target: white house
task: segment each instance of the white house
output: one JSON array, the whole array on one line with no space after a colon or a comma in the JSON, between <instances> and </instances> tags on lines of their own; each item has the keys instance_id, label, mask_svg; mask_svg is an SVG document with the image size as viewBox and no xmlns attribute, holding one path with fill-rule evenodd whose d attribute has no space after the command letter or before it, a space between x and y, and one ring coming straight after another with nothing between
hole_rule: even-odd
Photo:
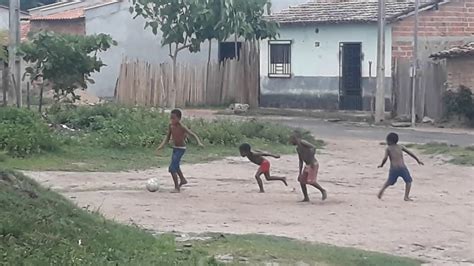
<instances>
[{"instance_id":1,"label":"white house","mask_svg":"<svg viewBox=\"0 0 474 266\"><path fill-rule=\"evenodd\" d=\"M277 40L265 41L261 43L261 100L260 105L266 107L280 107L326 109L337 109L370 110L375 90L375 84L377 53L377 2L350 1L329 3L311 2L290 7L272 14L269 18L280 24L279 36ZM385 55L386 97L390 101L391 91L391 60L392 56L391 25L386 26L385 43ZM389 2L386 6L386 15L389 22L413 8L413 3L403 2Z\"/></svg>"},{"instance_id":2,"label":"white house","mask_svg":"<svg viewBox=\"0 0 474 266\"><path fill-rule=\"evenodd\" d=\"M131 60L142 60L152 63L159 63L170 62L169 53L169 47L161 47L161 39L159 35L155 36L150 29L144 29L145 21L140 17L134 19L129 10L131 2L127 0L76 0L53 4L30 10L31 16L31 32L45 29L59 32L75 34L86 34L86 35L103 33L111 35L113 39L117 41L118 45L105 52L100 54L100 58L107 66L102 68L100 72L93 75L96 84L90 84L88 91L100 97L113 97L121 63L124 58ZM207 63L207 55L208 43L203 43L200 49L207 52L199 53L191 53L186 50L181 51L177 61L192 64ZM219 52L217 42L213 46L212 60L217 60ZM233 53L234 49L229 50Z\"/></svg>"}]
</instances>

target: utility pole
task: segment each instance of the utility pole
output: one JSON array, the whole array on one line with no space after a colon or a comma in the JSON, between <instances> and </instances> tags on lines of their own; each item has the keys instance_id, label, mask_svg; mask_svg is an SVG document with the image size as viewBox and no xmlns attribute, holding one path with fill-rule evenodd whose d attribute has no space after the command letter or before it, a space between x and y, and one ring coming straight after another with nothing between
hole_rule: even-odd
<instances>
[{"instance_id":1,"label":"utility pole","mask_svg":"<svg viewBox=\"0 0 474 266\"><path fill-rule=\"evenodd\" d=\"M377 62L376 91L375 114L375 123L379 123L384 120L385 108L385 89L384 85L385 73L385 0L378 0L378 30L377 53Z\"/></svg>"},{"instance_id":2,"label":"utility pole","mask_svg":"<svg viewBox=\"0 0 474 266\"><path fill-rule=\"evenodd\" d=\"M9 63L8 65L13 79L10 85L10 95L14 95L16 102L17 107L21 107L22 103L21 80L21 71L20 60L16 53L17 53L18 47L20 43L20 0L10 0L9 4Z\"/></svg>"},{"instance_id":3,"label":"utility pole","mask_svg":"<svg viewBox=\"0 0 474 266\"><path fill-rule=\"evenodd\" d=\"M415 106L416 98L416 93L418 86L419 63L418 60L418 36L419 14L419 0L415 0L415 13L414 32L413 51L412 74L412 86L411 109L411 126L415 128L416 122L416 110Z\"/></svg>"}]
</instances>

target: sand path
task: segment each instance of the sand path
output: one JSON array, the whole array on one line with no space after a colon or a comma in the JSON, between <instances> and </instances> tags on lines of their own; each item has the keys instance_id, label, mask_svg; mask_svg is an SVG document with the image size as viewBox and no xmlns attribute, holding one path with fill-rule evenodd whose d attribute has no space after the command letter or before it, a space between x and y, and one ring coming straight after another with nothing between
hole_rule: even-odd
<instances>
[{"instance_id":1,"label":"sand path","mask_svg":"<svg viewBox=\"0 0 474 266\"><path fill-rule=\"evenodd\" d=\"M279 160L271 160L274 175L286 175L291 182L288 188L277 182L265 182L266 194L257 193L258 187L253 177L256 167L241 158L230 158L212 163L182 166L184 173L188 175L190 183L181 194L171 194L172 182L164 168L136 172L104 173L29 172L30 176L62 193L81 206L99 210L107 217L126 223L134 223L156 231L205 232L218 232L242 234L255 233L278 235L342 246L353 247L419 258L429 261L435 265L474 265L474 167L462 167L444 163L440 158L424 157L425 166L418 166L411 159L406 158L414 179L412 194L415 201L408 203L403 201L403 181L399 181L395 187L388 189L383 200L377 200L376 195L386 176L387 169L376 169L383 153L383 148L377 141L346 140L328 141L328 145L318 156L321 165L319 180L328 191L328 201L320 201L320 192L310 189L311 203L297 203L301 198L299 187L296 182L297 164L296 156L284 156ZM160 193L144 192L144 183L150 177L159 177L162 185Z\"/></svg>"}]
</instances>

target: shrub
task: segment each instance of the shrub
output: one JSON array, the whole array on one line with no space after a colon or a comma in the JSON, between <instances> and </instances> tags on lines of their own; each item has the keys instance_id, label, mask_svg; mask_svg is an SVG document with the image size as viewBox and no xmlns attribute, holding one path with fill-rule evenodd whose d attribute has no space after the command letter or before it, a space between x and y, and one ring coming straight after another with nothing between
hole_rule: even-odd
<instances>
[{"instance_id":1,"label":"shrub","mask_svg":"<svg viewBox=\"0 0 474 266\"><path fill-rule=\"evenodd\" d=\"M447 91L444 95L445 112L447 117L451 117L454 115L466 118L472 123L474 122L474 101L472 91L466 87L461 85L458 91Z\"/></svg>"},{"instance_id":2,"label":"shrub","mask_svg":"<svg viewBox=\"0 0 474 266\"><path fill-rule=\"evenodd\" d=\"M16 108L0 108L0 148L6 151L10 155L16 157L23 157L44 151L49 151L55 149L57 146L54 141L47 125L39 116L29 110Z\"/></svg>"}]
</instances>

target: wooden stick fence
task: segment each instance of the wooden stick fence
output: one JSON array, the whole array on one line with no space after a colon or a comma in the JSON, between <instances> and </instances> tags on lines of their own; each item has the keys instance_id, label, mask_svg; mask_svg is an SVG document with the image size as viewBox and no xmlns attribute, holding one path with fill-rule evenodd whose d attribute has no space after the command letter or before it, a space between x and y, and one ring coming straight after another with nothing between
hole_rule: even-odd
<instances>
[{"instance_id":1,"label":"wooden stick fence","mask_svg":"<svg viewBox=\"0 0 474 266\"><path fill-rule=\"evenodd\" d=\"M207 64L197 65L177 64L177 89L176 106L181 107L203 105L221 105L233 102L246 103L253 107L258 106L259 82L259 55L255 44L248 43L242 46L239 60L229 60L219 63L211 63L209 70L209 82L206 87L206 76ZM128 105L155 106L170 106L170 89L172 68L171 64L152 64L140 61L130 61L125 58L121 65L120 72L115 92L116 99L120 103Z\"/></svg>"}]
</instances>

